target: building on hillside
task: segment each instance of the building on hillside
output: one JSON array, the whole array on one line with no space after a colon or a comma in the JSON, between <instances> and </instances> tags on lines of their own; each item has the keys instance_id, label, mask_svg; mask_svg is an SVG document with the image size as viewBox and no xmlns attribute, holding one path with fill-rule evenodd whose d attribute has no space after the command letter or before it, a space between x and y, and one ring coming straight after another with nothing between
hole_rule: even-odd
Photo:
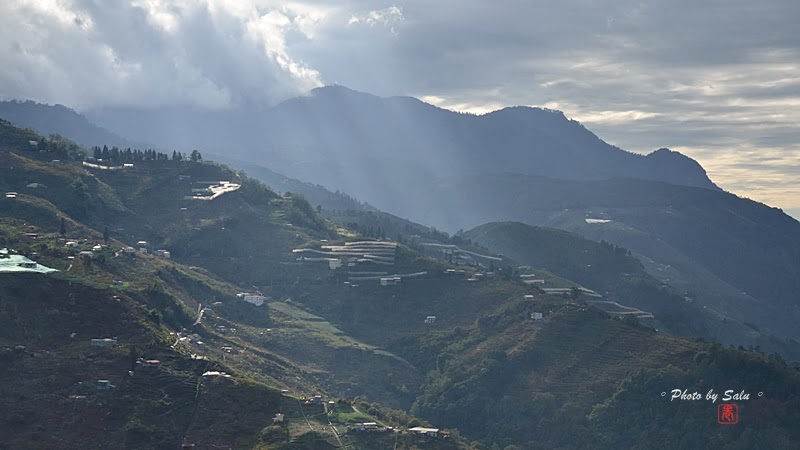
<instances>
[{"instance_id":1,"label":"building on hillside","mask_svg":"<svg viewBox=\"0 0 800 450\"><path fill-rule=\"evenodd\" d=\"M115 339L108 338L105 338L101 339L91 339L91 346L96 347L107 347L116 346L117 344L117 340Z\"/></svg>"},{"instance_id":2,"label":"building on hillside","mask_svg":"<svg viewBox=\"0 0 800 450\"><path fill-rule=\"evenodd\" d=\"M525 296L524 294L524 299L527 300L534 300L535 298L535 296L530 294L526 294Z\"/></svg>"},{"instance_id":3,"label":"building on hillside","mask_svg":"<svg viewBox=\"0 0 800 450\"><path fill-rule=\"evenodd\" d=\"M87 258L89 259L94 258L94 253L91 251L80 251L78 255L83 258Z\"/></svg>"},{"instance_id":4,"label":"building on hillside","mask_svg":"<svg viewBox=\"0 0 800 450\"><path fill-rule=\"evenodd\" d=\"M156 250L156 255L168 259L172 258L171 257L171 255L169 251L162 249L158 249L160 250Z\"/></svg>"},{"instance_id":5,"label":"building on hillside","mask_svg":"<svg viewBox=\"0 0 800 450\"><path fill-rule=\"evenodd\" d=\"M543 319L543 314L540 312L533 312L530 314L530 318L535 321L539 321Z\"/></svg>"},{"instance_id":6,"label":"building on hillside","mask_svg":"<svg viewBox=\"0 0 800 450\"><path fill-rule=\"evenodd\" d=\"M244 295L243 300L256 306L261 306L265 303L266 297L259 295Z\"/></svg>"},{"instance_id":7,"label":"building on hillside","mask_svg":"<svg viewBox=\"0 0 800 450\"><path fill-rule=\"evenodd\" d=\"M43 184L35 182L34 182L27 185L28 188L35 188L33 189L39 188L43 188L47 187Z\"/></svg>"},{"instance_id":8,"label":"building on hillside","mask_svg":"<svg viewBox=\"0 0 800 450\"><path fill-rule=\"evenodd\" d=\"M128 246L126 247L124 247L123 250L124 253L135 253L136 251L136 249L132 247Z\"/></svg>"},{"instance_id":9,"label":"building on hillside","mask_svg":"<svg viewBox=\"0 0 800 450\"><path fill-rule=\"evenodd\" d=\"M408 431L412 433L416 433L421 435L432 436L438 436L440 429L420 427L413 427L415 428L410 428Z\"/></svg>"},{"instance_id":10,"label":"building on hillside","mask_svg":"<svg viewBox=\"0 0 800 450\"><path fill-rule=\"evenodd\" d=\"M428 315L430 316L427 316L424 322L424 323L429 324L434 324L436 321L436 316Z\"/></svg>"},{"instance_id":11,"label":"building on hillside","mask_svg":"<svg viewBox=\"0 0 800 450\"><path fill-rule=\"evenodd\" d=\"M15 199L17 195L17 193L16 192L6 192L5 197L9 199Z\"/></svg>"},{"instance_id":12,"label":"building on hillside","mask_svg":"<svg viewBox=\"0 0 800 450\"><path fill-rule=\"evenodd\" d=\"M97 252L102 250L103 249L102 245L95 245L92 247L92 251Z\"/></svg>"},{"instance_id":13,"label":"building on hillside","mask_svg":"<svg viewBox=\"0 0 800 450\"><path fill-rule=\"evenodd\" d=\"M324 403L322 398L321 395L316 395L311 398L310 398L304 403L309 404L313 404L315 405Z\"/></svg>"},{"instance_id":14,"label":"building on hillside","mask_svg":"<svg viewBox=\"0 0 800 450\"><path fill-rule=\"evenodd\" d=\"M276 413L272 420L273 423L283 423L284 421L284 414L280 413Z\"/></svg>"},{"instance_id":15,"label":"building on hillside","mask_svg":"<svg viewBox=\"0 0 800 450\"><path fill-rule=\"evenodd\" d=\"M69 241L65 243L65 246L72 248L78 247L79 246L78 242L73 241Z\"/></svg>"},{"instance_id":16,"label":"building on hillside","mask_svg":"<svg viewBox=\"0 0 800 450\"><path fill-rule=\"evenodd\" d=\"M17 265L22 268L35 268L39 265L35 262L20 262L22 263L18 263Z\"/></svg>"},{"instance_id":17,"label":"building on hillside","mask_svg":"<svg viewBox=\"0 0 800 450\"><path fill-rule=\"evenodd\" d=\"M96 389L101 390L106 390L111 389L116 387L116 386L112 384L109 380L101 379L96 381Z\"/></svg>"},{"instance_id":18,"label":"building on hillside","mask_svg":"<svg viewBox=\"0 0 800 450\"><path fill-rule=\"evenodd\" d=\"M134 164L132 163L123 163L123 168L133 168L134 166Z\"/></svg>"},{"instance_id":19,"label":"building on hillside","mask_svg":"<svg viewBox=\"0 0 800 450\"><path fill-rule=\"evenodd\" d=\"M329 259L328 261L330 270L334 270L339 268L342 267L342 263L343 264L341 259Z\"/></svg>"},{"instance_id":20,"label":"building on hillside","mask_svg":"<svg viewBox=\"0 0 800 450\"><path fill-rule=\"evenodd\" d=\"M395 285L400 284L401 280L401 277L397 276L393 276L395 277L381 277L380 280L380 284L383 286L391 286Z\"/></svg>"}]
</instances>

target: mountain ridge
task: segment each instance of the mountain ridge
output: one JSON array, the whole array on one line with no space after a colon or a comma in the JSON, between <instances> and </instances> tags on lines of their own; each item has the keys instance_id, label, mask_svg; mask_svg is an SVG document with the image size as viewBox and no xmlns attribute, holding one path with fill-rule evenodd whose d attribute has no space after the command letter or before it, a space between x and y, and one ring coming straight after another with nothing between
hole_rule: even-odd
<instances>
[{"instance_id":1,"label":"mountain ridge","mask_svg":"<svg viewBox=\"0 0 800 450\"><path fill-rule=\"evenodd\" d=\"M616 442L651 442L688 430L682 443L701 449L734 438L741 444L788 448L800 438L796 426L800 374L778 357L669 335L612 316L591 306L572 283L541 272L548 282L574 294L546 294L523 282L514 263L491 255L483 264L422 254L415 236L407 244L371 239L348 227L325 220L298 194L280 194L229 168L205 161L169 159L149 152L144 159L102 162L134 164L115 171L83 163L83 157L48 142L44 151L31 148L27 140L46 138L2 124L0 152L0 188L18 195L0 198L0 242L62 272L47 276L60 283L31 283L23 274L11 274L0 290L0 359L13 365L2 374L1 397L18 405L0 411L0 423L13 433L13 442L48 448L56 438L75 448L91 439L138 448L164 448L186 436L197 443L255 450L352 447L364 449L447 449L590 447L613 448ZM765 392L765 396L743 404L740 427L715 427L712 408L670 401L656 393L679 386L701 390L717 383ZM83 320L92 324L91 334L112 334L118 324L157 331L159 339L150 345L151 331L134 344L123 332L116 348L95 349L82 334L78 340L68 337ZM394 255L371 260L359 250L343 267L332 268L327 258L308 257L364 244ZM429 424L457 429L477 444L460 441L456 432L442 439L414 435L405 429ZM194 192L206 191L204 180L230 180L239 186L216 199L198 200ZM404 428L401 434L362 433L347 424L380 421ZM73 427L47 425L75 419L83 404L99 415L92 423L72 421ZM397 273L403 282L389 286L368 275L376 271ZM91 286L90 294L77 290L48 295L74 279ZM242 290L263 292L259 307L237 296ZM317 392L333 398L327 406L302 403ZM655 409L654 415L627 416L623 427L614 425L627 411ZM388 404L420 413L421 419L381 406ZM133 246L170 251L171 257L159 252L125 251ZM287 412L284 426L270 420L277 411ZM118 308L130 305L136 315L121 315ZM46 186L29 186L32 180L46 180ZM58 398L45 389L58 385ZM56 371L74 367L67 377Z\"/></svg>"}]
</instances>

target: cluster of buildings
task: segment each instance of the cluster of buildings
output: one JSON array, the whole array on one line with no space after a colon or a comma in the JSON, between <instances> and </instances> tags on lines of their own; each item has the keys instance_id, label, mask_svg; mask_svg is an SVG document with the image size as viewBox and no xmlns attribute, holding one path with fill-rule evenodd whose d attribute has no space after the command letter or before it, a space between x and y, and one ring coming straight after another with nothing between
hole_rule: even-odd
<instances>
[{"instance_id":1,"label":"cluster of buildings","mask_svg":"<svg viewBox=\"0 0 800 450\"><path fill-rule=\"evenodd\" d=\"M460 265L483 267L487 264L502 262L502 258L478 253L462 249L456 245L451 244L429 243L421 243L422 250L426 255L431 256L448 261L453 264Z\"/></svg>"},{"instance_id":2,"label":"cluster of buildings","mask_svg":"<svg viewBox=\"0 0 800 450\"><path fill-rule=\"evenodd\" d=\"M524 284L529 285L534 285L538 284L542 285L545 283L545 279L537 278L536 274L529 273L527 274L520 274L519 277Z\"/></svg>"},{"instance_id":3,"label":"cluster of buildings","mask_svg":"<svg viewBox=\"0 0 800 450\"><path fill-rule=\"evenodd\" d=\"M382 286L395 286L401 284L403 279L421 277L428 274L424 272L400 274L382 270L380 266L395 266L397 243L386 241L355 241L353 242L346 242L342 245L322 245L318 248L301 248L293 249L293 253L297 255L296 260L305 263L323 262L328 264L329 270L344 270L347 277L345 284L352 286L358 286L357 282L370 281L376 281ZM372 266L363 268L366 270L358 270L356 266Z\"/></svg>"},{"instance_id":4,"label":"cluster of buildings","mask_svg":"<svg viewBox=\"0 0 800 450\"><path fill-rule=\"evenodd\" d=\"M392 266L395 262L397 243L384 241L356 241L354 242L347 242L342 245L322 245L319 249L303 248L294 249L293 253L298 255L297 260L303 262L313 262L317 261L326 262L332 271L344 267L354 267L358 265L369 264Z\"/></svg>"},{"instance_id":5,"label":"cluster of buildings","mask_svg":"<svg viewBox=\"0 0 800 450\"><path fill-rule=\"evenodd\" d=\"M445 438L450 438L450 432L446 430L435 428L417 427L413 427L408 430L409 433L412 433L430 437Z\"/></svg>"}]
</instances>

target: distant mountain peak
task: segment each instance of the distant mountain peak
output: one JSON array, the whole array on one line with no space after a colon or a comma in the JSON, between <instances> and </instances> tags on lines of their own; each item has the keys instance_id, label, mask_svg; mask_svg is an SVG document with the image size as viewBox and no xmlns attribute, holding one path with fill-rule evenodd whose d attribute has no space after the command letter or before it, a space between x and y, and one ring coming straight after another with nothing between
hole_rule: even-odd
<instances>
[{"instance_id":1,"label":"distant mountain peak","mask_svg":"<svg viewBox=\"0 0 800 450\"><path fill-rule=\"evenodd\" d=\"M309 95L313 97L330 96L363 96L365 97L380 98L375 95L355 90L343 85L333 84L335 85L328 85L315 88L310 91Z\"/></svg>"}]
</instances>

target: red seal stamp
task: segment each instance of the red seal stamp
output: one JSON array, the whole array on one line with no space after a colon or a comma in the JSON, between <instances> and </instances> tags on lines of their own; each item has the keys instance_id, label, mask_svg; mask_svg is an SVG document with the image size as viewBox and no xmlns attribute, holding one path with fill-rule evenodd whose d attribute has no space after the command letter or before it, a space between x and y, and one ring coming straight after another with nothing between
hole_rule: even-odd
<instances>
[{"instance_id":1,"label":"red seal stamp","mask_svg":"<svg viewBox=\"0 0 800 450\"><path fill-rule=\"evenodd\" d=\"M738 405L735 403L723 403L718 405L718 409L717 413L718 423L728 425L737 424L739 418Z\"/></svg>"}]
</instances>

